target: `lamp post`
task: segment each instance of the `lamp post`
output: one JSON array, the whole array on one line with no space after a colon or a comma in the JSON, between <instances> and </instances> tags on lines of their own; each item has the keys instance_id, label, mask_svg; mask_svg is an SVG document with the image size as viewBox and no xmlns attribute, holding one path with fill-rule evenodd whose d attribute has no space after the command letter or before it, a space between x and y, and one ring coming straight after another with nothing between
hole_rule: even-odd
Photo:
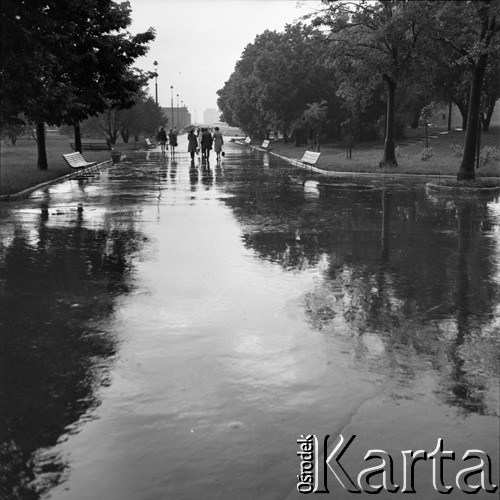
<instances>
[{"instance_id":1,"label":"lamp post","mask_svg":"<svg viewBox=\"0 0 500 500\"><path fill-rule=\"evenodd\" d=\"M173 100L173 86L170 87L171 91L171 110L172 126L172 130L174 127L174 117Z\"/></svg>"},{"instance_id":2,"label":"lamp post","mask_svg":"<svg viewBox=\"0 0 500 500\"><path fill-rule=\"evenodd\" d=\"M179 112L179 94L176 94L177 100L177 123L180 128Z\"/></svg>"},{"instance_id":3,"label":"lamp post","mask_svg":"<svg viewBox=\"0 0 500 500\"><path fill-rule=\"evenodd\" d=\"M158 74L157 70L158 62L156 61L154 61L153 65L155 66L155 70L154 74L155 80L155 98L156 106L158 106L158 89L157 80Z\"/></svg>"}]
</instances>

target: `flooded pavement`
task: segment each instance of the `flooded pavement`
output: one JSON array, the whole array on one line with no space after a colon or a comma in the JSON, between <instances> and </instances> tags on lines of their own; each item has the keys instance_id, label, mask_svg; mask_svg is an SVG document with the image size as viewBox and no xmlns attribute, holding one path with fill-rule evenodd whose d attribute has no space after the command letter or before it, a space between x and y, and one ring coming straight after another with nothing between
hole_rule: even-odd
<instances>
[{"instance_id":1,"label":"flooded pavement","mask_svg":"<svg viewBox=\"0 0 500 500\"><path fill-rule=\"evenodd\" d=\"M369 449L383 449L393 458L394 482L404 488L404 450L425 450L431 455L442 437L445 450L455 451L455 459L443 457L442 484L431 476L437 460L423 460L415 465L415 499L443 498L439 488L454 487L450 498L470 497L458 491L457 472L480 461L461 459L467 449L483 450L491 459L491 472L471 475L468 485L498 483L500 214L499 200L451 199L426 192L423 184L316 182L295 183L287 174L291 167L269 155L228 144L223 162L208 169L191 165L182 143L176 157L139 153L92 178L67 181L33 193L29 199L2 205L0 224L0 443L0 497L8 499L103 500L279 499L303 497L296 489L307 460L298 456L300 436L314 435L330 454L340 437L356 436L342 457L344 471L359 487L358 473L382 460L363 460ZM326 498L359 498L342 487L333 472L321 468L318 489L330 489ZM380 484L383 478L379 469L370 484ZM397 497L383 490L379 498Z\"/></svg>"}]
</instances>

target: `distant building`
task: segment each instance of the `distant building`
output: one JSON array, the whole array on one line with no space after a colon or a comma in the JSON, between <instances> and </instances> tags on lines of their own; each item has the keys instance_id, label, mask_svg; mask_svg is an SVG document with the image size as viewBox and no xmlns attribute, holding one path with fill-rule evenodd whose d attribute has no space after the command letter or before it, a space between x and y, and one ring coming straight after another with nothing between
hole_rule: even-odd
<instances>
[{"instance_id":1,"label":"distant building","mask_svg":"<svg viewBox=\"0 0 500 500\"><path fill-rule=\"evenodd\" d=\"M167 129L175 127L179 130L192 123L191 115L188 110L186 106L180 107L160 107L163 114L168 120Z\"/></svg>"},{"instance_id":2,"label":"distant building","mask_svg":"<svg viewBox=\"0 0 500 500\"><path fill-rule=\"evenodd\" d=\"M204 116L203 123L206 125L211 125L216 122L218 122L220 117L220 113L217 109L213 108L209 108L204 111Z\"/></svg>"}]
</instances>

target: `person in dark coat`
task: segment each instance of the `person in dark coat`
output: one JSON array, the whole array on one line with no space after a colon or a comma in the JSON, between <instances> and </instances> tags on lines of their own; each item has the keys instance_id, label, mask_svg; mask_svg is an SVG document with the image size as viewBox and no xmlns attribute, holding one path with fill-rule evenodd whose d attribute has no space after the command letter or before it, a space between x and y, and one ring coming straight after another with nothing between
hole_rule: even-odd
<instances>
[{"instance_id":1,"label":"person in dark coat","mask_svg":"<svg viewBox=\"0 0 500 500\"><path fill-rule=\"evenodd\" d=\"M190 130L187 137L188 141L188 151L190 154L192 162L194 162L194 156L197 150L198 146L198 139L195 133L194 134L194 130Z\"/></svg>"},{"instance_id":2,"label":"person in dark coat","mask_svg":"<svg viewBox=\"0 0 500 500\"><path fill-rule=\"evenodd\" d=\"M164 129L164 127L161 127L161 128L157 135L157 141L160 145L162 154L165 154L165 150L167 142L167 135Z\"/></svg>"},{"instance_id":3,"label":"person in dark coat","mask_svg":"<svg viewBox=\"0 0 500 500\"><path fill-rule=\"evenodd\" d=\"M202 159L206 159L208 162L209 158L210 151L212 148L213 141L212 134L207 130L209 129L206 128L202 129L201 143L202 151Z\"/></svg>"},{"instance_id":4,"label":"person in dark coat","mask_svg":"<svg viewBox=\"0 0 500 500\"><path fill-rule=\"evenodd\" d=\"M171 129L170 128L169 137L169 141L171 148L171 152L173 155L176 145L177 147L177 136L173 130Z\"/></svg>"}]
</instances>

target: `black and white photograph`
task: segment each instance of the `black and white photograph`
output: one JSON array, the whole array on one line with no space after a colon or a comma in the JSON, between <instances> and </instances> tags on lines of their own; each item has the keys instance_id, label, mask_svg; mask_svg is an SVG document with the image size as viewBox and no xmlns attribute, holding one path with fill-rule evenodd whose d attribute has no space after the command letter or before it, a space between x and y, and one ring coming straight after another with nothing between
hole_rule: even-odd
<instances>
[{"instance_id":1,"label":"black and white photograph","mask_svg":"<svg viewBox=\"0 0 500 500\"><path fill-rule=\"evenodd\" d=\"M0 19L0 500L216 500L497 499L500 485L500 53L500 0L1 0Z\"/></svg>"}]
</instances>

